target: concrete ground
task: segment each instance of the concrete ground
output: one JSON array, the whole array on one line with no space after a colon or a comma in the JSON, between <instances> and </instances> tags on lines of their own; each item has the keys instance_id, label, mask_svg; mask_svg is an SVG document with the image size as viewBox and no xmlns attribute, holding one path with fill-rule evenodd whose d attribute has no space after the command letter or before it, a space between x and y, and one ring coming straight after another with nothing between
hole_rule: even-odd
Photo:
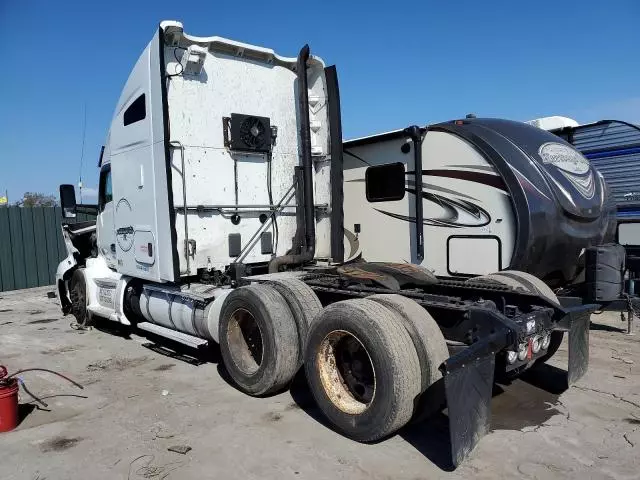
<instances>
[{"instance_id":1,"label":"concrete ground","mask_svg":"<svg viewBox=\"0 0 640 480\"><path fill-rule=\"evenodd\" d=\"M56 299L47 299L46 288L0 294L0 362L11 371L28 367L46 367L65 373L85 386L83 391L47 373L25 373L23 377L30 390L46 398L49 408L35 407L28 396L21 393L22 424L13 432L0 434L0 479L186 479L309 479L528 478L589 478L640 479L640 334L632 337L621 332L625 326L616 314L608 313L592 316L590 370L576 385L563 392L558 380L566 363L566 344L551 361L551 365L509 385L495 387L492 432L482 439L468 460L454 472L449 468L446 422L443 415L426 424L409 426L388 440L370 446L353 442L325 427L303 381L299 379L290 391L265 399L250 398L228 385L215 351L199 366L155 350L151 340L133 334L129 339L106 326L85 333L70 328L71 318L60 315ZM168 451L169 446L188 445L193 449L184 455Z\"/></svg>"}]
</instances>

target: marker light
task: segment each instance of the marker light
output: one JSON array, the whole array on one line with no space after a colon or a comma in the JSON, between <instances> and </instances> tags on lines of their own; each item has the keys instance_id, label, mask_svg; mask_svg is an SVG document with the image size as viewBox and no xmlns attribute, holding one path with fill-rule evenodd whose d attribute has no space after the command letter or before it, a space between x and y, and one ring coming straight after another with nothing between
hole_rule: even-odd
<instances>
[{"instance_id":1,"label":"marker light","mask_svg":"<svg viewBox=\"0 0 640 480\"><path fill-rule=\"evenodd\" d=\"M518 348L518 359L522 361L527 357L527 343L521 343Z\"/></svg>"},{"instance_id":2,"label":"marker light","mask_svg":"<svg viewBox=\"0 0 640 480\"><path fill-rule=\"evenodd\" d=\"M544 351L545 350L549 347L551 339L551 337L549 333L547 333L543 335L541 343L541 347Z\"/></svg>"},{"instance_id":3,"label":"marker light","mask_svg":"<svg viewBox=\"0 0 640 480\"><path fill-rule=\"evenodd\" d=\"M540 351L541 347L541 337L539 336L534 336L531 342L532 353L536 354Z\"/></svg>"}]
</instances>

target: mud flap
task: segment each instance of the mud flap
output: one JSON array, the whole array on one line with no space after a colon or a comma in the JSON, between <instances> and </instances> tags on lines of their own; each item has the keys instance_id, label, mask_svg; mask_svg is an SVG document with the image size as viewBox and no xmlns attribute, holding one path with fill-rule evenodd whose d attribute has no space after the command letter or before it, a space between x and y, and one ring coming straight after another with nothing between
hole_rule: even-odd
<instances>
[{"instance_id":1,"label":"mud flap","mask_svg":"<svg viewBox=\"0 0 640 480\"><path fill-rule=\"evenodd\" d=\"M589 337L590 315L597 307L597 305L583 305L581 306L566 308L567 314L558 324L559 329L569 332L568 345L568 364L567 377L568 385L571 385L578 381L587 371L589 362Z\"/></svg>"},{"instance_id":2,"label":"mud flap","mask_svg":"<svg viewBox=\"0 0 640 480\"><path fill-rule=\"evenodd\" d=\"M495 355L491 354L473 362L445 375L444 379L449 421L452 463L455 468L464 460L483 436L489 431L491 414L491 402L495 362Z\"/></svg>"},{"instance_id":3,"label":"mud flap","mask_svg":"<svg viewBox=\"0 0 640 480\"><path fill-rule=\"evenodd\" d=\"M495 365L495 354L507 344L505 332L498 332L446 360L441 368L443 375L448 412L452 463L455 468L468 456L478 442L490 430L491 404Z\"/></svg>"}]
</instances>

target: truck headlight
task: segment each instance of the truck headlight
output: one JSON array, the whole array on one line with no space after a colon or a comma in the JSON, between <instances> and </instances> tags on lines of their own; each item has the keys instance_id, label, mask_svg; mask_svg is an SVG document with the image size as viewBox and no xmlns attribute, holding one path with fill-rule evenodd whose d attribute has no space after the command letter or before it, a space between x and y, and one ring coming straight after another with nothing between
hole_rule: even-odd
<instances>
[{"instance_id":1,"label":"truck headlight","mask_svg":"<svg viewBox=\"0 0 640 480\"><path fill-rule=\"evenodd\" d=\"M518 353L515 351L509 350L506 355L508 364L514 364L518 357Z\"/></svg>"}]
</instances>

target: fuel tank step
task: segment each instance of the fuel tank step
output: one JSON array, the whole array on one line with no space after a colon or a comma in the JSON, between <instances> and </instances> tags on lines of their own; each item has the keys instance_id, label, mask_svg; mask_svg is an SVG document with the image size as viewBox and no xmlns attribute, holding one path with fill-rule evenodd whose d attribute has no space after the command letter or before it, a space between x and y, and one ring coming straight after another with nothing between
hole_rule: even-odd
<instances>
[{"instance_id":1,"label":"fuel tank step","mask_svg":"<svg viewBox=\"0 0 640 480\"><path fill-rule=\"evenodd\" d=\"M158 335L180 343L196 349L204 347L208 345L208 341L204 339L173 330L165 327L148 322L142 322L137 324L137 327L142 330Z\"/></svg>"}]
</instances>

